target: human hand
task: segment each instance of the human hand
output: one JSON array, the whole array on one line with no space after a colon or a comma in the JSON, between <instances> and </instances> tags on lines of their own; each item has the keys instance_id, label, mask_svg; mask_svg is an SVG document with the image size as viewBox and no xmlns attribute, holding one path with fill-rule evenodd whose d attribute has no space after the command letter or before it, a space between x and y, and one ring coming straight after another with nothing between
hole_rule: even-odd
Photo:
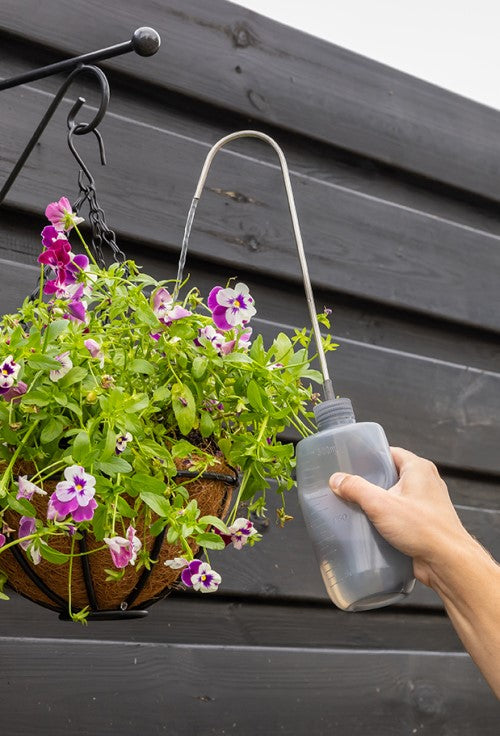
<instances>
[{"instance_id":1,"label":"human hand","mask_svg":"<svg viewBox=\"0 0 500 736\"><path fill-rule=\"evenodd\" d=\"M334 492L346 501L358 503L383 537L396 548L413 558L414 572L416 578L426 585L431 586L433 570L444 564L448 555L452 554L457 544L463 544L471 539L462 524L451 502L446 485L439 475L436 466L431 462L401 448L390 448L400 477L397 483L387 491L357 476L336 473L330 479L330 486Z\"/></svg>"}]
</instances>

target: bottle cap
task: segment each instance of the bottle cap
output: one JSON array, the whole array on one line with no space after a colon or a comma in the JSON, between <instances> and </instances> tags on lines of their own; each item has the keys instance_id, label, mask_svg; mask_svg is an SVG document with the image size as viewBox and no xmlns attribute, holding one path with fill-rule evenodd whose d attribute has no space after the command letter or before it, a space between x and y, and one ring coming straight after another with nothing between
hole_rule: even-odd
<instances>
[{"instance_id":1,"label":"bottle cap","mask_svg":"<svg viewBox=\"0 0 500 736\"><path fill-rule=\"evenodd\" d=\"M328 428L348 424L355 423L355 416L350 398L338 398L324 401L314 407L314 414L319 431Z\"/></svg>"}]
</instances>

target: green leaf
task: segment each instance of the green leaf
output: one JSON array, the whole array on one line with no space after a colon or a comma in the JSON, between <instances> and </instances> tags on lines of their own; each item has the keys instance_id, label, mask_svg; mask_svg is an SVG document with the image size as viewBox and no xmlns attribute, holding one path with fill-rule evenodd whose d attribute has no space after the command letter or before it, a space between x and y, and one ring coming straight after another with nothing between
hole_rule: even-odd
<instances>
[{"instance_id":1,"label":"green leaf","mask_svg":"<svg viewBox=\"0 0 500 736\"><path fill-rule=\"evenodd\" d=\"M9 600L9 597L3 592L4 586L8 581L7 575L1 571L0 572L0 600Z\"/></svg>"},{"instance_id":2,"label":"green leaf","mask_svg":"<svg viewBox=\"0 0 500 736\"><path fill-rule=\"evenodd\" d=\"M115 431L108 427L106 434L106 438L105 445L100 457L100 462L105 462L112 458L115 456L116 442L117 435Z\"/></svg>"},{"instance_id":3,"label":"green leaf","mask_svg":"<svg viewBox=\"0 0 500 736\"><path fill-rule=\"evenodd\" d=\"M29 405L33 405L41 407L46 406L50 402L51 398L49 393L42 389L33 389L23 396L21 400L23 404Z\"/></svg>"},{"instance_id":4,"label":"green leaf","mask_svg":"<svg viewBox=\"0 0 500 736\"><path fill-rule=\"evenodd\" d=\"M222 532L227 534L228 530L227 525L221 520L217 517L212 515L208 515L201 517L198 521L199 524L205 524L213 526L218 529Z\"/></svg>"},{"instance_id":5,"label":"green leaf","mask_svg":"<svg viewBox=\"0 0 500 736\"><path fill-rule=\"evenodd\" d=\"M43 428L40 437L42 444L46 444L51 442L61 435L63 431L64 427L63 422L59 419L55 417L51 417L48 422Z\"/></svg>"},{"instance_id":6,"label":"green leaf","mask_svg":"<svg viewBox=\"0 0 500 736\"><path fill-rule=\"evenodd\" d=\"M149 530L151 535L155 537L159 535L162 532L166 525L166 523L165 519L159 519L156 521L151 525Z\"/></svg>"},{"instance_id":7,"label":"green leaf","mask_svg":"<svg viewBox=\"0 0 500 736\"><path fill-rule=\"evenodd\" d=\"M35 508L32 503L25 498L16 499L16 494L12 493L8 495L8 506L14 511L21 515L32 517L36 517L37 512Z\"/></svg>"},{"instance_id":8,"label":"green leaf","mask_svg":"<svg viewBox=\"0 0 500 736\"><path fill-rule=\"evenodd\" d=\"M134 510L127 502L122 496L117 496L116 501L117 509L120 514L125 517L129 519L134 518L135 514Z\"/></svg>"},{"instance_id":9,"label":"green leaf","mask_svg":"<svg viewBox=\"0 0 500 736\"><path fill-rule=\"evenodd\" d=\"M61 368L61 363L53 358L50 358L49 356L41 354L36 354L31 356L28 360L28 365L36 370L43 370L48 369L53 370L57 370Z\"/></svg>"},{"instance_id":10,"label":"green leaf","mask_svg":"<svg viewBox=\"0 0 500 736\"><path fill-rule=\"evenodd\" d=\"M149 475L138 473L130 478L132 488L140 494L144 491L155 494L163 494L166 489L166 484L164 480Z\"/></svg>"},{"instance_id":11,"label":"green leaf","mask_svg":"<svg viewBox=\"0 0 500 736\"><path fill-rule=\"evenodd\" d=\"M155 370L154 366L148 361L140 358L137 358L132 361L128 367L129 370L133 373L150 375L154 374Z\"/></svg>"},{"instance_id":12,"label":"green leaf","mask_svg":"<svg viewBox=\"0 0 500 736\"><path fill-rule=\"evenodd\" d=\"M87 370L81 366L74 366L58 383L59 387L62 389L68 388L72 385L82 381L88 374Z\"/></svg>"},{"instance_id":13,"label":"green leaf","mask_svg":"<svg viewBox=\"0 0 500 736\"><path fill-rule=\"evenodd\" d=\"M142 322L151 327L158 328L160 327L160 323L158 319L154 313L151 308L145 307L138 307L135 311L136 321L138 320Z\"/></svg>"},{"instance_id":14,"label":"green leaf","mask_svg":"<svg viewBox=\"0 0 500 736\"><path fill-rule=\"evenodd\" d=\"M95 511L92 521L92 527L95 538L99 541L102 541L106 533L107 513L107 509L105 505L99 505Z\"/></svg>"},{"instance_id":15,"label":"green leaf","mask_svg":"<svg viewBox=\"0 0 500 736\"><path fill-rule=\"evenodd\" d=\"M69 561L69 555L63 553L49 546L49 545L42 541L40 545L40 552L42 557L46 560L54 564L63 564Z\"/></svg>"},{"instance_id":16,"label":"green leaf","mask_svg":"<svg viewBox=\"0 0 500 736\"><path fill-rule=\"evenodd\" d=\"M272 349L274 353L276 361L283 362L281 363L287 364L288 361L293 352L293 348L292 343L288 336L284 333L279 333L275 339L273 343Z\"/></svg>"},{"instance_id":17,"label":"green leaf","mask_svg":"<svg viewBox=\"0 0 500 736\"><path fill-rule=\"evenodd\" d=\"M215 427L214 421L208 412L201 412L200 417L200 432L203 438L207 438L213 434Z\"/></svg>"},{"instance_id":18,"label":"green leaf","mask_svg":"<svg viewBox=\"0 0 500 736\"><path fill-rule=\"evenodd\" d=\"M252 407L253 408L258 411L263 411L264 409L261 396L261 391L258 386L256 382L252 379L249 383L247 387L247 397Z\"/></svg>"},{"instance_id":19,"label":"green leaf","mask_svg":"<svg viewBox=\"0 0 500 736\"><path fill-rule=\"evenodd\" d=\"M234 352L224 356L223 360L225 363L240 364L252 364L253 362L252 358L246 353L238 353Z\"/></svg>"},{"instance_id":20,"label":"green leaf","mask_svg":"<svg viewBox=\"0 0 500 736\"><path fill-rule=\"evenodd\" d=\"M193 428L195 423L196 415L195 409L196 409L195 401L192 393L188 386L184 384L176 383L172 388L172 404L175 416L180 430L183 435L188 435Z\"/></svg>"},{"instance_id":21,"label":"green leaf","mask_svg":"<svg viewBox=\"0 0 500 736\"><path fill-rule=\"evenodd\" d=\"M259 334L253 343L249 352L250 357L257 362L261 364L265 362L266 358L266 354L264 348L263 340L262 335Z\"/></svg>"},{"instance_id":22,"label":"green leaf","mask_svg":"<svg viewBox=\"0 0 500 736\"><path fill-rule=\"evenodd\" d=\"M215 533L209 532L199 534L195 537L199 545L207 548L217 550L225 548L225 543L221 536Z\"/></svg>"},{"instance_id":23,"label":"green leaf","mask_svg":"<svg viewBox=\"0 0 500 736\"><path fill-rule=\"evenodd\" d=\"M191 368L191 375L195 381L201 381L205 376L207 371L208 365L208 359L204 356L196 356L193 361Z\"/></svg>"},{"instance_id":24,"label":"green leaf","mask_svg":"<svg viewBox=\"0 0 500 736\"><path fill-rule=\"evenodd\" d=\"M123 406L125 413L137 413L141 411L146 408L149 404L149 400L147 394L139 394L134 397L131 397L124 402Z\"/></svg>"},{"instance_id":25,"label":"green leaf","mask_svg":"<svg viewBox=\"0 0 500 736\"><path fill-rule=\"evenodd\" d=\"M167 499L163 496L153 493L145 491L141 491L139 495L142 500L160 517L168 517L171 512L171 506Z\"/></svg>"},{"instance_id":26,"label":"green leaf","mask_svg":"<svg viewBox=\"0 0 500 736\"><path fill-rule=\"evenodd\" d=\"M171 393L170 389L166 386L161 386L154 391L153 396L153 401L156 402L163 403L169 400Z\"/></svg>"},{"instance_id":27,"label":"green leaf","mask_svg":"<svg viewBox=\"0 0 500 736\"><path fill-rule=\"evenodd\" d=\"M317 370L313 369L308 369L300 373L301 377L305 379L310 379L322 385L324 379L321 372Z\"/></svg>"},{"instance_id":28,"label":"green leaf","mask_svg":"<svg viewBox=\"0 0 500 736\"><path fill-rule=\"evenodd\" d=\"M131 472L133 468L127 461L120 457L113 457L108 460L99 462L98 465L100 470L108 475L115 475L119 473L125 474Z\"/></svg>"},{"instance_id":29,"label":"green leaf","mask_svg":"<svg viewBox=\"0 0 500 736\"><path fill-rule=\"evenodd\" d=\"M177 530L172 526L171 525L168 529L167 534L167 543L172 544L176 542L179 536L179 534Z\"/></svg>"},{"instance_id":30,"label":"green leaf","mask_svg":"<svg viewBox=\"0 0 500 736\"><path fill-rule=\"evenodd\" d=\"M47 332L45 336L47 340L47 344L51 344L54 340L68 328L69 321L65 319L60 319L54 321L50 323L47 329Z\"/></svg>"},{"instance_id":31,"label":"green leaf","mask_svg":"<svg viewBox=\"0 0 500 736\"><path fill-rule=\"evenodd\" d=\"M90 439L88 433L84 431L80 431L76 436L73 442L72 448L71 452L72 456L76 463L81 463L83 466L90 452Z\"/></svg>"}]
</instances>

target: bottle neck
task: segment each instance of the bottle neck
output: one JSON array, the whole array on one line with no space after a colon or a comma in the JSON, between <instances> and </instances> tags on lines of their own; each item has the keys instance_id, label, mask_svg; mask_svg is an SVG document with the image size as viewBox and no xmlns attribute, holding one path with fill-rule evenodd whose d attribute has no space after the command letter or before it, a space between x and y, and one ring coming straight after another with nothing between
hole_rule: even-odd
<instances>
[{"instance_id":1,"label":"bottle neck","mask_svg":"<svg viewBox=\"0 0 500 736\"><path fill-rule=\"evenodd\" d=\"M314 414L319 431L339 426L355 423L356 420L351 401L347 398L338 398L325 401L314 407Z\"/></svg>"}]
</instances>

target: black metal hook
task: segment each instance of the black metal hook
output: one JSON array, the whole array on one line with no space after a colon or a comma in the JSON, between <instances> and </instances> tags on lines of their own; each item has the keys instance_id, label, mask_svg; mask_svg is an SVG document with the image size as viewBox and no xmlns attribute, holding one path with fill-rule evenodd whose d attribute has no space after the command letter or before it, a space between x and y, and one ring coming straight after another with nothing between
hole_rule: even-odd
<instances>
[{"instance_id":1,"label":"black metal hook","mask_svg":"<svg viewBox=\"0 0 500 736\"><path fill-rule=\"evenodd\" d=\"M70 124L70 119L68 115L68 131L67 140L69 149L80 167L80 173L85 175L90 186L94 187L95 182L93 177L76 148L73 138L73 136L81 134L79 130L81 126L86 124ZM98 142L101 164L106 166L106 156L103 138L98 130L94 128L86 132L92 132L96 137ZM81 190L84 186L80 175L79 178L79 184Z\"/></svg>"},{"instance_id":2,"label":"black metal hook","mask_svg":"<svg viewBox=\"0 0 500 736\"><path fill-rule=\"evenodd\" d=\"M91 132L95 132L99 139L99 135L96 130L106 113L110 97L109 83L103 71L96 66L80 65L70 73L59 89L29 141L0 192L0 205L5 198L26 161L48 124L62 100L67 90L76 77L82 74L94 76L98 81L101 98L97 112L89 123L75 123L76 116L85 102L85 98L79 97L73 105L68 115L68 127L77 135L82 135ZM99 144L102 151L102 140ZM79 155L72 151L75 156Z\"/></svg>"}]
</instances>

